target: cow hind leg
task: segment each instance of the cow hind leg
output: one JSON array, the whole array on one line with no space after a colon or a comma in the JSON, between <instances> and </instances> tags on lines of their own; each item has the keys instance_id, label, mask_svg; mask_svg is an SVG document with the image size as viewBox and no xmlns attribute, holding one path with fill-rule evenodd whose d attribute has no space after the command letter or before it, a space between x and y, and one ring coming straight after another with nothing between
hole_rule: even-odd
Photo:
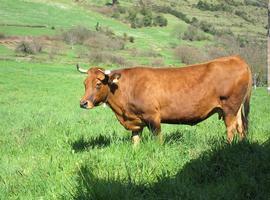
<instances>
[{"instance_id":1,"label":"cow hind leg","mask_svg":"<svg viewBox=\"0 0 270 200\"><path fill-rule=\"evenodd\" d=\"M227 116L225 113L225 117L224 119L227 131L227 139L229 143L231 143L233 139L235 131L236 131L237 127L237 117L235 115L231 114L227 114Z\"/></svg>"},{"instance_id":2,"label":"cow hind leg","mask_svg":"<svg viewBox=\"0 0 270 200\"><path fill-rule=\"evenodd\" d=\"M239 134L240 140L244 139L246 135L245 132L243 121L242 116L242 107L241 105L238 111L236 119L237 117L237 124L236 126L238 134Z\"/></svg>"},{"instance_id":3,"label":"cow hind leg","mask_svg":"<svg viewBox=\"0 0 270 200\"><path fill-rule=\"evenodd\" d=\"M147 122L149 130L153 133L161 144L163 143L163 137L161 131L161 127L160 120L161 119L158 118L154 119L148 120L148 124Z\"/></svg>"}]
</instances>

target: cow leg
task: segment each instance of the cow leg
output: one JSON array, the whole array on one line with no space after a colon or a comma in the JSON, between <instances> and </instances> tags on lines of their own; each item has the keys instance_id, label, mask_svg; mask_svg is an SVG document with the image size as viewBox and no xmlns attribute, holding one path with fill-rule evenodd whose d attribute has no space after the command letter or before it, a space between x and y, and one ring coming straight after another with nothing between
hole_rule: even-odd
<instances>
[{"instance_id":1,"label":"cow leg","mask_svg":"<svg viewBox=\"0 0 270 200\"><path fill-rule=\"evenodd\" d=\"M241 106L237 114L237 131L240 137L240 140L244 139L246 135L244 129L242 118L242 106Z\"/></svg>"},{"instance_id":2,"label":"cow leg","mask_svg":"<svg viewBox=\"0 0 270 200\"><path fill-rule=\"evenodd\" d=\"M229 143L231 143L233 139L235 130L236 130L237 124L237 118L236 116L231 114L227 114L226 116L225 114L225 123L227 131L227 139Z\"/></svg>"},{"instance_id":3,"label":"cow leg","mask_svg":"<svg viewBox=\"0 0 270 200\"><path fill-rule=\"evenodd\" d=\"M161 132L161 128L160 121L159 119L155 120L151 120L149 121L149 125L148 127L150 130L156 137L161 144L163 143L163 137Z\"/></svg>"},{"instance_id":4,"label":"cow leg","mask_svg":"<svg viewBox=\"0 0 270 200\"><path fill-rule=\"evenodd\" d=\"M140 143L140 136L139 136L142 131L142 129L138 131L132 131L132 141L135 147L136 146Z\"/></svg>"}]
</instances>

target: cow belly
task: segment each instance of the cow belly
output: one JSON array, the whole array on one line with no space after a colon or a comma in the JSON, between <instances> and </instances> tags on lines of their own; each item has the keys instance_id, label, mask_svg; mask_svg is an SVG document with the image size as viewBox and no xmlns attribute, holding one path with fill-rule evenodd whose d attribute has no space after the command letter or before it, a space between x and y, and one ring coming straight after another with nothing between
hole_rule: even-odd
<instances>
[{"instance_id":1,"label":"cow belly","mask_svg":"<svg viewBox=\"0 0 270 200\"><path fill-rule=\"evenodd\" d=\"M176 124L183 124L194 125L204 120L215 113L219 113L220 111L220 107L215 101L212 103L199 105L199 104L195 105L185 106L179 106L169 107L161 111L161 123Z\"/></svg>"}]
</instances>

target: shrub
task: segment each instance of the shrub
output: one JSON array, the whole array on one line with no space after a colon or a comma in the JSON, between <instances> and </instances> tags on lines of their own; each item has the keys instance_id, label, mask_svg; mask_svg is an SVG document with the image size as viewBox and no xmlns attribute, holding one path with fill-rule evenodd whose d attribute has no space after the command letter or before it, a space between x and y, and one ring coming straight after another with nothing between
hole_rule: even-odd
<instances>
[{"instance_id":1,"label":"shrub","mask_svg":"<svg viewBox=\"0 0 270 200\"><path fill-rule=\"evenodd\" d=\"M222 57L227 56L229 55L224 48L225 47L217 46L206 46L205 49L207 49L207 53L210 60L213 59L219 58Z\"/></svg>"},{"instance_id":2,"label":"shrub","mask_svg":"<svg viewBox=\"0 0 270 200\"><path fill-rule=\"evenodd\" d=\"M209 33L214 35L217 34L218 31L217 30L211 23L205 21L201 21L199 24L199 28L203 30L204 32Z\"/></svg>"},{"instance_id":3,"label":"shrub","mask_svg":"<svg viewBox=\"0 0 270 200\"><path fill-rule=\"evenodd\" d=\"M121 14L125 14L127 12L126 8L119 5L118 4L116 10Z\"/></svg>"},{"instance_id":4,"label":"shrub","mask_svg":"<svg viewBox=\"0 0 270 200\"><path fill-rule=\"evenodd\" d=\"M133 36L129 36L129 42L134 43L135 38Z\"/></svg>"},{"instance_id":5,"label":"shrub","mask_svg":"<svg viewBox=\"0 0 270 200\"><path fill-rule=\"evenodd\" d=\"M148 27L146 26L151 26L152 24L152 16L150 15L145 15L142 20L143 22L143 26Z\"/></svg>"},{"instance_id":6,"label":"shrub","mask_svg":"<svg viewBox=\"0 0 270 200\"><path fill-rule=\"evenodd\" d=\"M19 43L16 47L15 51L18 52L20 52L26 54L34 54L38 53L42 51L42 47L40 43L36 40L31 40L33 41L23 41Z\"/></svg>"},{"instance_id":7,"label":"shrub","mask_svg":"<svg viewBox=\"0 0 270 200\"><path fill-rule=\"evenodd\" d=\"M246 0L244 1L246 5L250 5L260 7L268 8L268 1L264 0Z\"/></svg>"},{"instance_id":8,"label":"shrub","mask_svg":"<svg viewBox=\"0 0 270 200\"><path fill-rule=\"evenodd\" d=\"M124 39L116 37L117 38L111 38L105 35L101 34L98 34L93 37L88 38L83 44L96 49L101 49L120 50L125 48L125 43Z\"/></svg>"},{"instance_id":9,"label":"shrub","mask_svg":"<svg viewBox=\"0 0 270 200\"><path fill-rule=\"evenodd\" d=\"M245 59L251 68L253 75L253 79L255 79L257 84L257 85L262 86L266 85L267 81L265 74L267 74L267 43L260 41L253 37L245 36L245 38L229 36L228 35L224 35L216 38L215 40L219 42L217 43L223 46L228 56L229 55L233 55L237 54L239 55L244 59Z\"/></svg>"},{"instance_id":10,"label":"shrub","mask_svg":"<svg viewBox=\"0 0 270 200\"><path fill-rule=\"evenodd\" d=\"M154 18L153 23L156 27L157 26L164 27L162 26L167 26L168 22L166 18L162 15L158 15Z\"/></svg>"},{"instance_id":11,"label":"shrub","mask_svg":"<svg viewBox=\"0 0 270 200\"><path fill-rule=\"evenodd\" d=\"M144 16L151 16L152 18L152 12L148 7L144 6L143 6L140 11L140 13Z\"/></svg>"},{"instance_id":12,"label":"shrub","mask_svg":"<svg viewBox=\"0 0 270 200\"><path fill-rule=\"evenodd\" d=\"M176 58L181 60L181 62L187 64L191 64L203 62L208 60L208 57L206 53L195 47L189 46L180 46L176 48L174 53Z\"/></svg>"},{"instance_id":13,"label":"shrub","mask_svg":"<svg viewBox=\"0 0 270 200\"><path fill-rule=\"evenodd\" d=\"M129 9L128 11L128 15L127 19L132 23L134 23L134 22L136 19L138 13L137 9Z\"/></svg>"},{"instance_id":14,"label":"shrub","mask_svg":"<svg viewBox=\"0 0 270 200\"><path fill-rule=\"evenodd\" d=\"M252 18L251 20L250 18L246 12L241 10L236 10L235 12L235 16L236 15L242 18L248 22L253 22Z\"/></svg>"},{"instance_id":15,"label":"shrub","mask_svg":"<svg viewBox=\"0 0 270 200\"><path fill-rule=\"evenodd\" d=\"M203 1L200 0L197 4L196 7L201 10L202 10L206 11L204 10L217 11L224 11L231 12L232 10L232 9L228 4L222 3L217 4L213 4Z\"/></svg>"},{"instance_id":16,"label":"shrub","mask_svg":"<svg viewBox=\"0 0 270 200\"><path fill-rule=\"evenodd\" d=\"M112 30L107 27L105 27L97 26L100 28L96 29L99 31L93 31L89 30L84 27L75 27L63 33L62 36L63 40L67 43L72 45L76 44L80 44L88 46L97 49L109 49L113 50L124 49L125 47L125 42L124 38L115 35L115 34Z\"/></svg>"},{"instance_id":17,"label":"shrub","mask_svg":"<svg viewBox=\"0 0 270 200\"><path fill-rule=\"evenodd\" d=\"M162 58L154 58L151 63L151 66L160 67L164 66L164 59Z\"/></svg>"},{"instance_id":18,"label":"shrub","mask_svg":"<svg viewBox=\"0 0 270 200\"><path fill-rule=\"evenodd\" d=\"M112 18L116 18L116 19L120 18L120 13L119 12L115 12L112 14Z\"/></svg>"},{"instance_id":19,"label":"shrub","mask_svg":"<svg viewBox=\"0 0 270 200\"><path fill-rule=\"evenodd\" d=\"M69 44L81 44L90 37L91 37L95 34L94 32L87 29L87 28L80 26L76 26L78 27L74 27L67 31L62 34L62 37L65 42Z\"/></svg>"},{"instance_id":20,"label":"shrub","mask_svg":"<svg viewBox=\"0 0 270 200\"><path fill-rule=\"evenodd\" d=\"M4 39L6 37L4 33L0 33L0 39Z\"/></svg>"},{"instance_id":21,"label":"shrub","mask_svg":"<svg viewBox=\"0 0 270 200\"><path fill-rule=\"evenodd\" d=\"M188 27L188 28L184 33L182 37L183 40L198 41L204 40L208 40L210 38L207 36L197 28L191 25L189 26Z\"/></svg>"},{"instance_id":22,"label":"shrub","mask_svg":"<svg viewBox=\"0 0 270 200\"><path fill-rule=\"evenodd\" d=\"M100 51L92 51L88 56L90 62L98 64L117 64L121 66L125 66L129 64L128 63L123 57L119 56L116 55L108 52Z\"/></svg>"},{"instance_id":23,"label":"shrub","mask_svg":"<svg viewBox=\"0 0 270 200\"><path fill-rule=\"evenodd\" d=\"M158 12L163 13L168 13L175 16L176 17L186 22L186 23L190 23L191 22L189 18L185 15L187 14L182 13L181 11L175 10L172 8L168 6L165 6L153 5L153 9Z\"/></svg>"}]
</instances>

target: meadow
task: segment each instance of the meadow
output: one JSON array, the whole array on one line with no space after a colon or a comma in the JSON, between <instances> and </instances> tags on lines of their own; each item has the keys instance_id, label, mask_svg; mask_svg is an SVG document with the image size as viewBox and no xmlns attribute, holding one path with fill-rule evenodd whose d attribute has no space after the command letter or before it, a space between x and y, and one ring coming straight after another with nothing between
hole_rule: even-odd
<instances>
[{"instance_id":1,"label":"meadow","mask_svg":"<svg viewBox=\"0 0 270 200\"><path fill-rule=\"evenodd\" d=\"M241 142L236 138L232 144L227 144L224 123L215 115L195 126L161 124L164 137L164 144L158 143L153 135L145 128L142 134L142 143L135 149L131 142L131 134L120 125L113 113L108 107L101 106L91 110L84 110L79 107L79 101L84 92L83 80L85 76L76 71L75 64L80 62L84 68L90 65L99 65L108 69L124 67L116 63L94 62L86 56L80 56L87 52L93 52L93 48L83 44L71 45L62 40L53 40L42 43L42 51L35 54L25 54L15 50L19 42L10 43L2 41L0 36L0 199L130 199L264 199L270 199L270 99L265 87L259 87L252 92L250 120L250 130L247 139ZM58 37L71 28L79 25L94 30L97 22L113 31L116 36L121 36L125 33L135 38L135 42L126 43L124 49L110 50L109 52L136 64L149 65L157 58L163 59L162 65L179 67L185 64L174 56L174 48L179 45L189 45L204 50L209 45L216 43L212 34L205 33L210 39L199 41L188 41L177 38L177 34L183 34L188 28L189 24L168 13L164 14L168 21L167 27L147 27L132 29L129 25L88 8L103 5L108 1L89 0L85 1L51 0L0 0L0 34L4 40L14 37ZM263 40L265 29L263 25L267 18L263 17L264 8L251 6L238 6L246 12L252 10L258 18L258 23L247 22L240 17L224 11L201 11L192 5L198 2L194 0L185 0L182 5L176 4L177 8L191 19L194 15L199 19L213 22L218 28L230 26L235 33L247 32ZM120 5L129 7L133 1L120 1ZM17 25L44 25L43 29Z\"/></svg>"},{"instance_id":2,"label":"meadow","mask_svg":"<svg viewBox=\"0 0 270 200\"><path fill-rule=\"evenodd\" d=\"M269 104L270 100L265 88L260 88L253 92L251 105L250 122L250 132L246 141L242 142L235 141L231 146L227 144L224 124L216 115L195 126L173 125L162 125L162 131L165 137L164 145L159 144L146 128L143 133L142 142L138 148L134 148L130 140L130 133L120 125L109 108L100 107L87 111L79 108L79 100L83 92L83 84L84 76L78 73L73 66L48 65L42 64L7 61L2 63L0 70L1 90L0 119L1 123L0 158L0 199L132 199L262 199L268 199L270 194L269 188L270 148L269 138L270 130L269 116L270 110Z\"/></svg>"}]
</instances>

